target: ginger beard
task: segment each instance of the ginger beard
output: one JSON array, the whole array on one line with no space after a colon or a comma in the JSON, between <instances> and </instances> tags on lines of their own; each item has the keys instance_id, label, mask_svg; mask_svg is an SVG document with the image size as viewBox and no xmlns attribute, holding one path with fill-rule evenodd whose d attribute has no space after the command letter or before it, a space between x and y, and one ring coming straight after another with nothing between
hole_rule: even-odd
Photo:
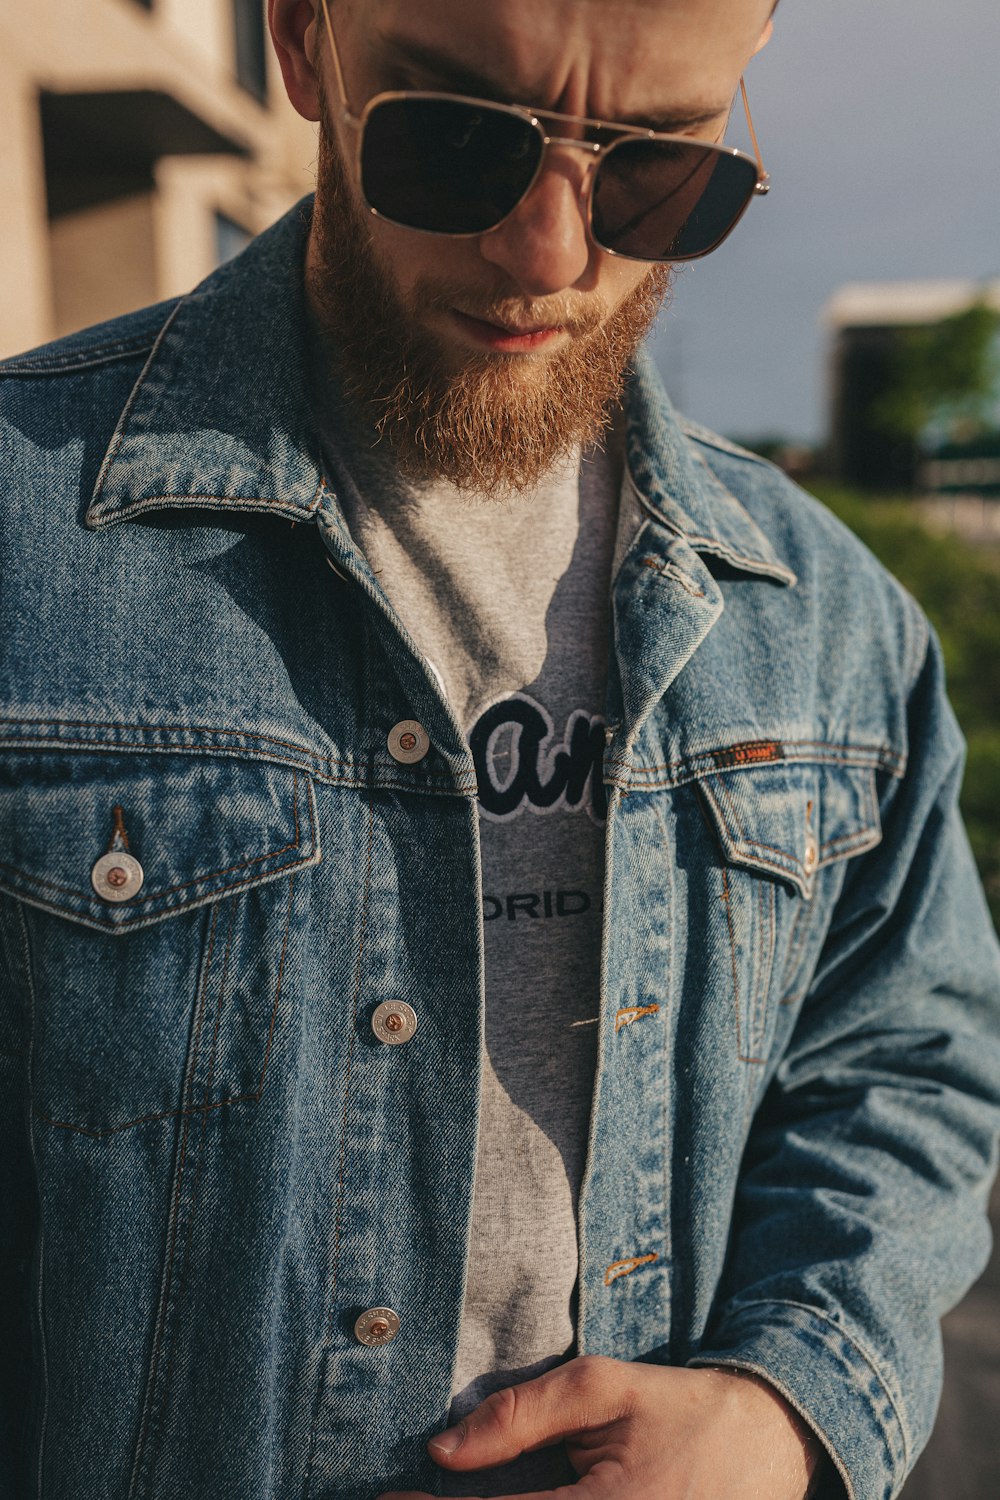
<instances>
[{"instance_id":1,"label":"ginger beard","mask_svg":"<svg viewBox=\"0 0 1000 1500\"><path fill-rule=\"evenodd\" d=\"M310 302L345 391L380 447L386 446L403 478L416 485L443 479L461 490L501 497L530 489L573 448L595 443L609 424L636 348L651 326L669 288L670 270L657 264L612 314L591 298L564 298L564 316L557 298L537 302L498 288L486 305L469 305L469 287L423 279L404 300L379 262L366 215L352 191L327 116L320 123L318 181L314 212ZM559 323L572 334L568 343L548 358L470 353L456 371L417 317L456 306L473 316L501 324Z\"/></svg>"}]
</instances>

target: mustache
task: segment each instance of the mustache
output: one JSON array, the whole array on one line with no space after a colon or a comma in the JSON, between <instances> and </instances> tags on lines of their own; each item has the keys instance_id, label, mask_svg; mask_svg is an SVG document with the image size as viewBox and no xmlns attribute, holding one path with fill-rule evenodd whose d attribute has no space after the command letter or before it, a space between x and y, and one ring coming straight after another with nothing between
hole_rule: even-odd
<instances>
[{"instance_id":1,"label":"mustache","mask_svg":"<svg viewBox=\"0 0 1000 1500\"><path fill-rule=\"evenodd\" d=\"M553 298L537 299L508 295L487 296L481 300L470 293L468 287L421 283L414 289L413 306L427 312L447 312L455 310L474 318L504 327L560 327L576 337L593 333L605 323L608 313L602 298L561 295Z\"/></svg>"}]
</instances>

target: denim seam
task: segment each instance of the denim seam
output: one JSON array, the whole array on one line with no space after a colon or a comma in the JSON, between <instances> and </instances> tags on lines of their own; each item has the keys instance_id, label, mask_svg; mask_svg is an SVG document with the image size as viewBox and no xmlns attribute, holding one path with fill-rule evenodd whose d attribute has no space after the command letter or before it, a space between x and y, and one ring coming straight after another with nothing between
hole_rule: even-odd
<instances>
[{"instance_id":1,"label":"denim seam","mask_svg":"<svg viewBox=\"0 0 1000 1500\"><path fill-rule=\"evenodd\" d=\"M732 969L737 1048L738 1059L749 1064L764 1064L768 1059L747 1056L744 1048L743 1025L740 1006L740 994L735 939L728 874L729 866L726 851L722 847L717 827L709 817L702 798L698 796L695 801L708 833L709 838L721 855L722 899L725 909Z\"/></svg>"},{"instance_id":2,"label":"denim seam","mask_svg":"<svg viewBox=\"0 0 1000 1500\"><path fill-rule=\"evenodd\" d=\"M856 1351L883 1391L898 1425L903 1447L905 1469L909 1469L912 1450L912 1439L902 1413L901 1401L883 1373L875 1356L855 1332L820 1308L790 1299L757 1298L738 1302L734 1308L734 1321L738 1325L745 1310L753 1308L788 1308L798 1315L801 1322L809 1318L818 1320L830 1327Z\"/></svg>"},{"instance_id":3,"label":"denim seam","mask_svg":"<svg viewBox=\"0 0 1000 1500\"><path fill-rule=\"evenodd\" d=\"M785 963L785 973L797 978L802 961L811 925L809 919L814 909L810 903L803 900L799 902L789 938L789 943ZM796 991L787 989L780 1002L783 1006L794 1003L802 996Z\"/></svg>"},{"instance_id":4,"label":"denim seam","mask_svg":"<svg viewBox=\"0 0 1000 1500\"><path fill-rule=\"evenodd\" d=\"M654 767L636 766L623 759L605 761L606 783L618 787L625 793L673 789L715 775L747 769L743 767L735 767L722 770L717 763L706 763L704 757L699 756L673 763L672 767ZM849 769L885 771L899 780L905 774L906 762L904 758L892 756L890 751L881 756L866 749L853 755L785 756L784 764L790 765L841 766ZM653 770L678 769L679 774L656 780L647 779Z\"/></svg>"},{"instance_id":5,"label":"denim seam","mask_svg":"<svg viewBox=\"0 0 1000 1500\"><path fill-rule=\"evenodd\" d=\"M215 1067L219 1034L225 998L233 936L236 923L236 901L231 902L230 921L216 1007L216 1018L202 1107L197 1155L192 1186L187 1231L179 1275L173 1331L167 1367L163 1382L163 1391L157 1428L157 1440L163 1428L163 1416L169 1395L176 1356L179 1330L178 1324L183 1312L184 1300L191 1258L190 1254L197 1218L205 1155L205 1136L208 1119L207 1109ZM280 979L276 990L280 993Z\"/></svg>"},{"instance_id":6,"label":"denim seam","mask_svg":"<svg viewBox=\"0 0 1000 1500\"><path fill-rule=\"evenodd\" d=\"M866 781L866 798L868 806L868 823L849 832L828 840L820 846L820 857L816 868L820 868L836 855L837 851L858 845L862 848L870 847L869 835L880 830L877 809L873 804L873 781L870 776ZM763 850L789 860L798 868L802 868L801 862L779 846L769 845L747 838L730 786L723 779L718 786L730 808L733 822L736 826L736 839L747 848ZM706 792L711 796L706 777L703 782ZM727 832L734 838L733 832L727 825Z\"/></svg>"},{"instance_id":7,"label":"denim seam","mask_svg":"<svg viewBox=\"0 0 1000 1500\"><path fill-rule=\"evenodd\" d=\"M366 862L363 888L361 918L352 999L351 1037L346 1063L341 1148L339 1167L331 1283L331 1321L333 1316L333 1299L337 1285L344 1210L349 1107L355 1042L370 912L370 899L374 857L374 800L369 797Z\"/></svg>"},{"instance_id":8,"label":"denim seam","mask_svg":"<svg viewBox=\"0 0 1000 1500\"><path fill-rule=\"evenodd\" d=\"M48 1360L44 1305L45 1263L45 1235L44 1214L40 1202L39 1209L38 1252L39 1264L37 1297L34 1310L37 1317L38 1335L41 1358L41 1374L42 1394L36 1471L38 1500L43 1498L43 1476L49 1405ZM32 972L31 942L21 902L15 902L22 948L29 1017L27 1028L28 1056L28 1097L30 1102L34 1069L35 1020L37 1009L37 1000ZM29 1144L36 1183L41 1180L34 1129L28 1128Z\"/></svg>"},{"instance_id":9,"label":"denim seam","mask_svg":"<svg viewBox=\"0 0 1000 1500\"><path fill-rule=\"evenodd\" d=\"M222 869L201 874L188 881L160 890L156 890L129 900L128 905L129 911L145 902L157 901L176 893L246 868L251 865L277 858L291 850L297 850L302 843L298 811L298 772L293 772L293 814L294 840L282 847ZM43 886L50 890L80 900L79 891L36 876L29 875L17 867L0 861L0 869L23 879L34 885ZM213 894L221 894L228 890L238 888L248 882L244 881L219 887ZM184 906L176 906L174 910L184 910Z\"/></svg>"},{"instance_id":10,"label":"denim seam","mask_svg":"<svg viewBox=\"0 0 1000 1500\"><path fill-rule=\"evenodd\" d=\"M172 1202L167 1258L160 1295L157 1321L147 1383L146 1401L137 1440L129 1500L135 1500L139 1485L150 1462L147 1458L162 1422L163 1400L157 1404L157 1384L163 1343L170 1318L170 1302L183 1188L192 1116L182 1108L183 1122L181 1142ZM207 950L201 984L192 1054L185 1088L190 1096L199 1055L218 917L218 906L212 910Z\"/></svg>"},{"instance_id":11,"label":"denim seam","mask_svg":"<svg viewBox=\"0 0 1000 1500\"><path fill-rule=\"evenodd\" d=\"M352 997L352 1017L347 1051L335 1220L334 1241L331 1259L331 1280L328 1315L326 1321L326 1345L332 1341L336 1311L336 1295L343 1223L344 1189L346 1168L348 1121L352 1067L357 1034L357 1026L363 971L363 961L367 935L374 856L374 797L372 793L368 800L367 850L354 985ZM322 1359L317 1377L317 1388L313 1407L309 1447L305 1470L303 1497L308 1496L312 1482L320 1413L328 1360Z\"/></svg>"},{"instance_id":12,"label":"denim seam","mask_svg":"<svg viewBox=\"0 0 1000 1500\"><path fill-rule=\"evenodd\" d=\"M63 728L130 730L160 734L178 733L239 738L262 744L273 744L284 749L296 750L308 755L314 754L307 747L296 742L243 729L233 729L221 726L180 724L121 723L117 722L47 718L14 718L0 717L0 725L32 725L44 727ZM340 760L331 757L321 757L330 764L352 766L356 761ZM144 742L137 744L126 744L125 748L146 748ZM61 741L41 741L45 744L54 743L58 746L69 742Z\"/></svg>"},{"instance_id":13,"label":"denim seam","mask_svg":"<svg viewBox=\"0 0 1000 1500\"><path fill-rule=\"evenodd\" d=\"M685 437L710 449L736 457L776 474L780 472L772 463L716 434L698 424L678 416L679 426Z\"/></svg>"},{"instance_id":14,"label":"denim seam","mask_svg":"<svg viewBox=\"0 0 1000 1500\"><path fill-rule=\"evenodd\" d=\"M857 1494L849 1473L824 1428L820 1426L812 1412L805 1407L787 1384L776 1376L774 1372L758 1361L730 1355L721 1355L713 1359L709 1358L702 1366L697 1358L690 1363L689 1368L706 1368L720 1370L730 1370L755 1374L780 1393L822 1442L825 1452L843 1483L846 1500L863 1500ZM813 1496L821 1494L811 1485L803 1500L813 1500Z\"/></svg>"},{"instance_id":15,"label":"denim seam","mask_svg":"<svg viewBox=\"0 0 1000 1500\"><path fill-rule=\"evenodd\" d=\"M226 885L214 885L193 900L179 901L162 912L157 912L143 921L106 922L102 924L78 911L78 903L70 913L67 909L30 892L16 891L16 895L38 909L71 921L77 921L92 931L117 938L131 932L138 932L158 921L166 921L170 918L239 891L246 891L247 886L258 885L311 864L318 864L321 853L316 825L316 809L311 787L306 783L306 807L309 812L310 845L300 858L261 873L250 874L242 880L233 880ZM45 885L64 895L70 895L77 904L81 899L80 892L33 875L0 861L0 869L34 885ZM214 870L182 885L173 885L164 891L158 891L140 900L155 900L216 879L221 874L228 874L230 870ZM294 806L296 843L244 861L242 865L231 865L231 870L240 870L250 864L257 864L264 859L273 859L290 849L299 849L301 842L301 836L297 805ZM299 788L295 785L295 800Z\"/></svg>"},{"instance_id":16,"label":"denim seam","mask_svg":"<svg viewBox=\"0 0 1000 1500\"><path fill-rule=\"evenodd\" d=\"M131 341L96 345L92 348L76 355L42 360L32 360L28 358L15 358L5 361L0 372L0 378L36 378L49 375L54 377L82 372L91 367L135 358L139 355L148 353L152 347L153 339L148 336Z\"/></svg>"},{"instance_id":17,"label":"denim seam","mask_svg":"<svg viewBox=\"0 0 1000 1500\"><path fill-rule=\"evenodd\" d=\"M755 1052L764 1052L767 1029L768 1004L774 960L775 942L775 887L773 881L757 882L757 915L758 923L757 946L758 969L754 995L753 1014L749 1019L751 1046Z\"/></svg>"},{"instance_id":18,"label":"denim seam","mask_svg":"<svg viewBox=\"0 0 1000 1500\"><path fill-rule=\"evenodd\" d=\"M133 387L104 457L91 499L91 506L98 506L111 468L124 442L130 421L144 383L165 339L185 300L182 298L175 304L155 338L146 361Z\"/></svg>"},{"instance_id":19,"label":"denim seam","mask_svg":"<svg viewBox=\"0 0 1000 1500\"><path fill-rule=\"evenodd\" d=\"M273 1040L278 1005L280 1000L293 902L295 871L289 873L289 899L284 928L274 1004L272 1010L264 1056L256 1089L248 1093L237 1094L211 1103L191 1104L175 1110L152 1112L101 1130L93 1130L71 1122L59 1121L33 1109L36 1118L54 1128L67 1129L94 1139L102 1139L141 1124L200 1114L206 1116L214 1110L240 1103L259 1103L263 1093ZM217 907L213 909L213 921Z\"/></svg>"},{"instance_id":20,"label":"denim seam","mask_svg":"<svg viewBox=\"0 0 1000 1500\"><path fill-rule=\"evenodd\" d=\"M766 859L761 855L755 856L757 867L764 868L787 877L805 881L806 877L800 860L793 857L786 850L747 839L727 785L723 781L720 789L730 807L736 830L732 828L706 777L699 781L698 788L710 803L723 826L727 836L731 841L748 849L754 849L777 855L781 862ZM723 849L724 858L731 859L729 851Z\"/></svg>"},{"instance_id":21,"label":"denim seam","mask_svg":"<svg viewBox=\"0 0 1000 1500\"><path fill-rule=\"evenodd\" d=\"M231 510L251 513L263 510L293 517L298 520L311 517L320 501L322 485L307 505L301 505L278 497L262 496L225 496L201 494L169 494L148 497L118 506L106 503L102 506L95 504L88 507L87 518L91 529L97 529L97 524L128 519L139 514L164 508L181 508L187 505L196 507L208 504L222 505Z\"/></svg>"},{"instance_id":22,"label":"denim seam","mask_svg":"<svg viewBox=\"0 0 1000 1500\"><path fill-rule=\"evenodd\" d=\"M247 744L231 748L209 742L153 744L146 741L105 743L98 741L22 736L0 737L0 750L57 752L82 750L89 753L114 755L137 751L147 755L165 754L214 756L303 770L325 785L431 794L444 794L466 797L475 796L478 790L473 773L457 773L452 779L426 774L421 780L404 778L395 774L399 767L379 764L372 755L347 761L321 755L301 745L264 736L255 736L244 731L210 730L209 734L227 735L279 746L299 753L300 760L283 759ZM152 727L152 733L200 733L204 731L171 726L163 729ZM342 766L346 771L343 775L324 770L329 766ZM58 722L25 720L20 722ZM122 726L139 729L145 726Z\"/></svg>"},{"instance_id":23,"label":"denim seam","mask_svg":"<svg viewBox=\"0 0 1000 1500\"><path fill-rule=\"evenodd\" d=\"M905 769L906 757L893 752L890 747L864 744L854 745L849 743L814 740L784 740L777 741L786 750L832 750L844 752L841 759L833 758L833 763L867 765L872 757L879 767L890 761ZM732 747L725 746L698 752L671 762L635 765L630 768L636 775L691 767L705 760L712 759L711 772L718 774L749 769L745 766L721 767L713 758L727 752ZM812 764L784 755L783 762L793 764ZM818 764L830 763L825 756ZM859 760L860 755L868 758L863 761Z\"/></svg>"}]
</instances>

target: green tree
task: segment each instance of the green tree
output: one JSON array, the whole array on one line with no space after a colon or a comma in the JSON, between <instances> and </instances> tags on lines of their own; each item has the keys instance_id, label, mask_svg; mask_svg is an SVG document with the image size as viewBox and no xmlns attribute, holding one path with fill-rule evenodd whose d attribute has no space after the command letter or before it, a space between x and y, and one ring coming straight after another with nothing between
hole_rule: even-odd
<instances>
[{"instance_id":1,"label":"green tree","mask_svg":"<svg viewBox=\"0 0 1000 1500\"><path fill-rule=\"evenodd\" d=\"M1000 370L998 351L1000 313L981 298L964 310L935 324L900 329L889 384L872 409L873 420L886 434L918 444L934 431L938 437L972 435L995 426Z\"/></svg>"},{"instance_id":2,"label":"green tree","mask_svg":"<svg viewBox=\"0 0 1000 1500\"><path fill-rule=\"evenodd\" d=\"M947 672L949 695L969 747L961 803L965 821L996 924L1000 930L1000 550L973 546L957 537L936 535L921 524L908 500L877 499L832 486L816 484L809 486L867 545L923 605L940 638Z\"/></svg>"}]
</instances>

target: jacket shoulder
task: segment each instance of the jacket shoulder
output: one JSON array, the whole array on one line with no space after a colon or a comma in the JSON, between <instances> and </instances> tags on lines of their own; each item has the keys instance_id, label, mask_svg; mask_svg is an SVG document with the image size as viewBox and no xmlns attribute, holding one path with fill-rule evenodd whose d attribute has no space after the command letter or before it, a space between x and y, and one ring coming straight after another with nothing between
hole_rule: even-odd
<instances>
[{"instance_id":1,"label":"jacket shoulder","mask_svg":"<svg viewBox=\"0 0 1000 1500\"><path fill-rule=\"evenodd\" d=\"M860 539L825 504L802 488L771 462L685 418L680 425L702 461L749 514L799 581L801 595L812 603L819 634L839 638L857 622L862 622L872 647L880 646L894 660L900 679L911 685L922 667L933 632L921 606Z\"/></svg>"},{"instance_id":2,"label":"jacket shoulder","mask_svg":"<svg viewBox=\"0 0 1000 1500\"><path fill-rule=\"evenodd\" d=\"M0 521L8 546L24 545L28 534L39 522L39 497L45 497L44 510L49 517L76 518L81 494L91 494L104 455L142 371L175 304L159 304L68 336L0 363Z\"/></svg>"},{"instance_id":3,"label":"jacket shoulder","mask_svg":"<svg viewBox=\"0 0 1000 1500\"><path fill-rule=\"evenodd\" d=\"M178 304L179 298L145 307L136 311L95 325L0 361L0 382L79 374L91 367L136 358L151 351L161 330Z\"/></svg>"}]
</instances>

